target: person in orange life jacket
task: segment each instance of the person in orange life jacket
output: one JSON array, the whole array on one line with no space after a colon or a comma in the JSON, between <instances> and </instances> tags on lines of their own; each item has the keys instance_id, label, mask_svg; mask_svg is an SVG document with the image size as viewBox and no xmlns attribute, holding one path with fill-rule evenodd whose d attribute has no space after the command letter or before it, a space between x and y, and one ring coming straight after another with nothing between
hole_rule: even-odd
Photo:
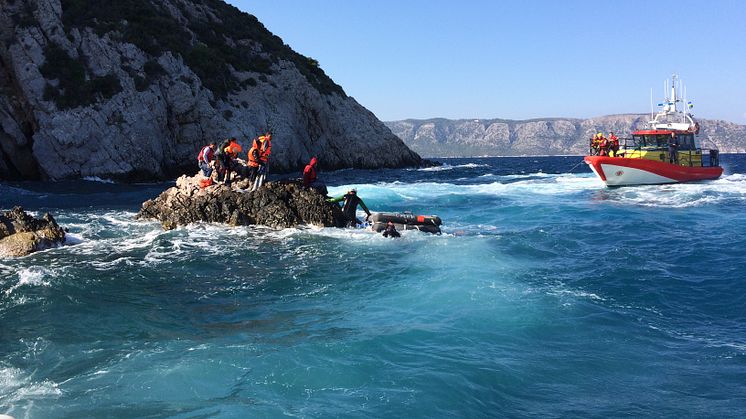
<instances>
[{"instance_id":1,"label":"person in orange life jacket","mask_svg":"<svg viewBox=\"0 0 746 419\"><path fill-rule=\"evenodd\" d=\"M345 217L347 227L353 227L363 222L356 218L356 213L358 204L361 206L367 215L365 219L367 221L371 214L362 199L357 196L357 189L352 189L340 197L327 199L327 202L336 203L344 200L342 211Z\"/></svg>"},{"instance_id":2,"label":"person in orange life jacket","mask_svg":"<svg viewBox=\"0 0 746 419\"><path fill-rule=\"evenodd\" d=\"M260 151L260 161L261 161L265 171L266 171L270 154L271 154L271 132L266 132L264 136L259 137L260 141L262 141L262 148ZM263 137L263 142L262 140Z\"/></svg>"},{"instance_id":3,"label":"person in orange life jacket","mask_svg":"<svg viewBox=\"0 0 746 419\"><path fill-rule=\"evenodd\" d=\"M236 139L232 137L229 141L227 145L223 148L223 152L221 155L221 163L223 167L224 171L224 177L226 186L231 184L231 172L236 171L237 167L236 158L238 157L238 153L242 151L242 147L238 144Z\"/></svg>"},{"instance_id":4,"label":"person in orange life jacket","mask_svg":"<svg viewBox=\"0 0 746 419\"><path fill-rule=\"evenodd\" d=\"M668 144L669 158L669 163L679 165L678 152L678 148L679 144L676 135L672 131L671 136Z\"/></svg>"},{"instance_id":5,"label":"person in orange life jacket","mask_svg":"<svg viewBox=\"0 0 746 419\"><path fill-rule=\"evenodd\" d=\"M602 156L608 156L609 145L609 141L601 134L599 135L601 135L599 143L599 155Z\"/></svg>"},{"instance_id":6,"label":"person in orange life jacket","mask_svg":"<svg viewBox=\"0 0 746 419\"><path fill-rule=\"evenodd\" d=\"M590 155L598 155L598 148L597 135L595 134L590 138L589 142L590 146Z\"/></svg>"},{"instance_id":7,"label":"person in orange life jacket","mask_svg":"<svg viewBox=\"0 0 746 419\"><path fill-rule=\"evenodd\" d=\"M382 234L384 238L385 237L397 238L401 236L399 232L397 231L393 222L389 220L385 229Z\"/></svg>"},{"instance_id":8,"label":"person in orange life jacket","mask_svg":"<svg viewBox=\"0 0 746 419\"><path fill-rule=\"evenodd\" d=\"M271 134L269 133L254 139L252 142L252 146L248 152L249 172L249 178L252 183L263 169L263 167L266 163L271 152L271 145L268 144L271 138Z\"/></svg>"},{"instance_id":9,"label":"person in orange life jacket","mask_svg":"<svg viewBox=\"0 0 746 419\"><path fill-rule=\"evenodd\" d=\"M614 132L610 132L609 142L609 146L610 152L613 152L613 156L616 157L619 149L619 140L617 136L615 136Z\"/></svg>"},{"instance_id":10,"label":"person in orange life jacket","mask_svg":"<svg viewBox=\"0 0 746 419\"><path fill-rule=\"evenodd\" d=\"M313 188L323 195L326 196L328 192L325 184L317 179L317 174L316 167L318 161L316 157L312 157L309 163L305 168L303 172L303 186Z\"/></svg>"},{"instance_id":11,"label":"person in orange life jacket","mask_svg":"<svg viewBox=\"0 0 746 419\"><path fill-rule=\"evenodd\" d=\"M213 171L211 164L214 159L214 153L216 146L216 142L212 142L201 149L200 153L198 155L198 164L203 173L204 176L209 178Z\"/></svg>"}]
</instances>

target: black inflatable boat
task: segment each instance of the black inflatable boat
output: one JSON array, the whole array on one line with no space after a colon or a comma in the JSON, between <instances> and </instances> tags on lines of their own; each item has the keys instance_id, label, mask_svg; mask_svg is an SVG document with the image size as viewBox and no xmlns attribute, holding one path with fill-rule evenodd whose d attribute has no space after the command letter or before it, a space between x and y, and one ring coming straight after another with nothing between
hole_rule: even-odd
<instances>
[{"instance_id":1,"label":"black inflatable boat","mask_svg":"<svg viewBox=\"0 0 746 419\"><path fill-rule=\"evenodd\" d=\"M400 213L382 213L374 213L368 218L372 225L372 229L378 233L386 229L386 226L389 221L393 222L397 230L409 230L416 229L425 232L436 234L441 233L440 225L443 223L439 216L430 216L416 215L408 212Z\"/></svg>"}]
</instances>

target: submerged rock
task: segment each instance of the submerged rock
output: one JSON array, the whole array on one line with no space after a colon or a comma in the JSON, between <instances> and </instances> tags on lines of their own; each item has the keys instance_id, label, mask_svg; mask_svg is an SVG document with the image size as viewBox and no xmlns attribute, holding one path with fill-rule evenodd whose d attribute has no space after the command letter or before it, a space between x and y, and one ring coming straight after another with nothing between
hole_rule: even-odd
<instances>
[{"instance_id":1,"label":"submerged rock","mask_svg":"<svg viewBox=\"0 0 746 419\"><path fill-rule=\"evenodd\" d=\"M17 206L10 211L0 214L0 257L13 257L24 256L37 251L60 245L65 241L65 231L60 227L49 213L45 213L41 219L37 219L28 214L21 207Z\"/></svg>"},{"instance_id":2,"label":"submerged rock","mask_svg":"<svg viewBox=\"0 0 746 419\"><path fill-rule=\"evenodd\" d=\"M157 198L144 202L136 218L143 219L154 219L160 221L164 229L168 230L195 222L209 222L233 225L261 225L276 228L285 228L303 225L313 225L327 227L340 227L344 225L344 217L338 205L326 202L326 197L315 190L307 188L296 182L268 182L256 191L250 193L248 180L237 182L231 187L221 184L214 184L205 188L200 188L201 175L191 177L183 176L177 179L175 186L161 193Z\"/></svg>"}]
</instances>

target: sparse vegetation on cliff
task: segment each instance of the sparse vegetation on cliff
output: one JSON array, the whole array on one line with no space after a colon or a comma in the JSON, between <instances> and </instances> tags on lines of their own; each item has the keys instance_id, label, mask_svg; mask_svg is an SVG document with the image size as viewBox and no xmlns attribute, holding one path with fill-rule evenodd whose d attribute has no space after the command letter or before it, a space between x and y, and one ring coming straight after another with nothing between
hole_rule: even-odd
<instances>
[{"instance_id":1,"label":"sparse vegetation on cliff","mask_svg":"<svg viewBox=\"0 0 746 419\"><path fill-rule=\"evenodd\" d=\"M118 78L113 74L97 77L89 75L83 61L69 56L67 52L54 43L49 43L44 50L45 63L39 68L45 78L57 81L56 86L48 83L45 88L44 95L44 100L53 100L60 109L68 109L91 104L101 99L109 99L123 89Z\"/></svg>"},{"instance_id":2,"label":"sparse vegetation on cliff","mask_svg":"<svg viewBox=\"0 0 746 419\"><path fill-rule=\"evenodd\" d=\"M100 35L111 33L136 46L154 58L166 51L179 55L217 97L226 97L229 93L247 87L232 71L273 74L272 66L282 59L293 62L310 84L323 94L337 94L345 97L344 90L327 76L316 61L295 52L278 37L272 34L253 16L243 12L219 0L202 0L202 4L210 8L210 12L198 9L204 15L196 16L196 11L178 2L180 12L188 19L184 22L179 22L163 4L146 0L62 0L63 22L68 32L73 28L90 27ZM259 45L259 50L246 46L246 40ZM138 80L138 90L144 87L145 80Z\"/></svg>"}]
</instances>

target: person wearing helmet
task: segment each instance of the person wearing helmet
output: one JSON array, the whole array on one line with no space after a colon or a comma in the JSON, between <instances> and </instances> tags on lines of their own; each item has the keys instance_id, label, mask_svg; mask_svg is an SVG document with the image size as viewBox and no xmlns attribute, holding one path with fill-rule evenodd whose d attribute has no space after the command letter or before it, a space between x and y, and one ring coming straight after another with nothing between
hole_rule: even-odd
<instances>
[{"instance_id":1,"label":"person wearing helmet","mask_svg":"<svg viewBox=\"0 0 746 419\"><path fill-rule=\"evenodd\" d=\"M349 227L354 227L362 223L356 216L357 206L360 205L367 215L366 216L366 222L371 215L371 213L361 198L357 195L357 191L354 187L341 197L327 199L327 201L333 203L344 201L342 209L343 214L346 220L346 225Z\"/></svg>"},{"instance_id":2,"label":"person wearing helmet","mask_svg":"<svg viewBox=\"0 0 746 419\"><path fill-rule=\"evenodd\" d=\"M599 138L599 155L602 156L608 156L609 147L609 143L608 139L603 136L604 135L600 133L598 134Z\"/></svg>"}]
</instances>

